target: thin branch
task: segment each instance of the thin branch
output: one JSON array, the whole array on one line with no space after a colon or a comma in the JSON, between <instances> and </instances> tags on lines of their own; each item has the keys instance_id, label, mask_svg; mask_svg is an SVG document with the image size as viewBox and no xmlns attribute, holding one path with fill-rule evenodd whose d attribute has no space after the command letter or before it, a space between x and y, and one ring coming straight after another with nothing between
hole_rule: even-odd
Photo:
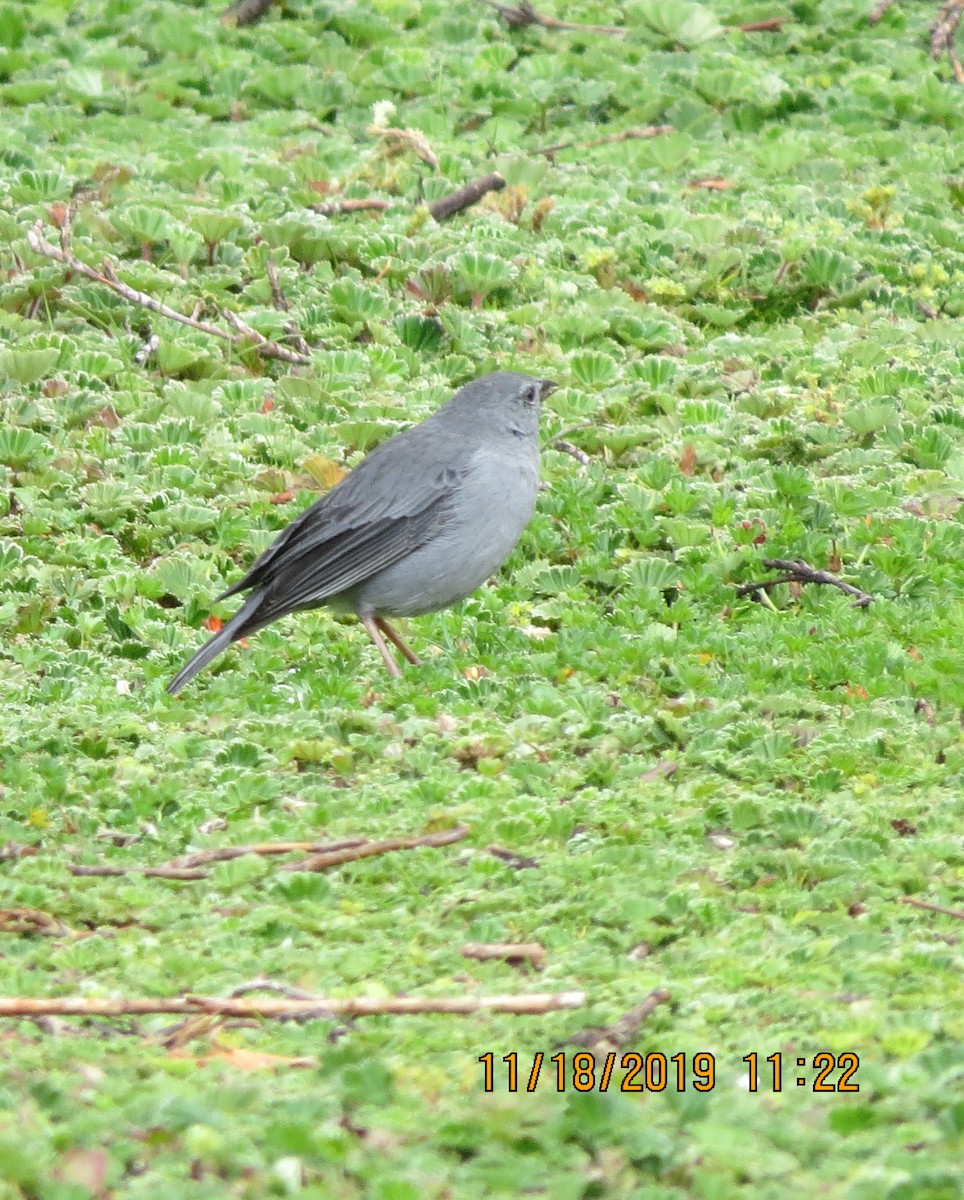
<instances>
[{"instance_id":1,"label":"thin branch","mask_svg":"<svg viewBox=\"0 0 964 1200\"><path fill-rule=\"evenodd\" d=\"M881 21L893 4L895 0L877 0L877 1L868 16L868 24L875 25Z\"/></svg>"},{"instance_id":2,"label":"thin branch","mask_svg":"<svg viewBox=\"0 0 964 1200\"><path fill-rule=\"evenodd\" d=\"M185 881L200 880L208 877L209 872L202 870L192 870L166 866L148 867L68 864L67 871L75 877L118 877L130 874L138 874L148 877Z\"/></svg>"},{"instance_id":3,"label":"thin branch","mask_svg":"<svg viewBox=\"0 0 964 1200\"><path fill-rule=\"evenodd\" d=\"M539 13L529 0L523 0L515 7L501 4L494 0L481 1L497 11L510 27L519 28L536 25L546 29L601 34L622 37L627 33L626 27L618 27L567 22Z\"/></svg>"},{"instance_id":4,"label":"thin branch","mask_svg":"<svg viewBox=\"0 0 964 1200\"><path fill-rule=\"evenodd\" d=\"M192 995L165 997L100 998L84 996L69 996L52 998L0 997L0 1018L58 1016L103 1017L157 1014L199 1014L240 1018L285 1019L296 1017L354 1017L389 1014L401 1015L431 1013L468 1014L484 1011L521 1014L537 1014L580 1007L586 1003L585 993L580 991L515 995L435 997L314 997L307 999L270 999L250 1000Z\"/></svg>"},{"instance_id":5,"label":"thin branch","mask_svg":"<svg viewBox=\"0 0 964 1200\"><path fill-rule=\"evenodd\" d=\"M517 6L511 6L500 3L496 0L481 0L489 7L495 9L510 27L522 28L534 25L550 30L567 31L625 38L629 30L626 26L610 26L569 22L545 15L536 10L530 0L521 0ZM766 32L778 30L785 24L793 20L791 16L777 16L756 21L724 27L726 31L757 32Z\"/></svg>"},{"instance_id":6,"label":"thin branch","mask_svg":"<svg viewBox=\"0 0 964 1200\"><path fill-rule=\"evenodd\" d=\"M756 594L782 584L793 582L804 584L811 583L832 586L856 598L852 607L859 608L866 608L873 602L874 597L843 581L833 574L812 567L802 560L764 559L764 566L772 570L778 570L784 573L780 578L758 581L741 585L736 590L737 595L753 595L758 598Z\"/></svg>"},{"instance_id":7,"label":"thin branch","mask_svg":"<svg viewBox=\"0 0 964 1200\"><path fill-rule=\"evenodd\" d=\"M737 31L746 33L779 31L784 25L793 21L791 16L779 16L740 24L723 26L727 32Z\"/></svg>"},{"instance_id":8,"label":"thin branch","mask_svg":"<svg viewBox=\"0 0 964 1200\"><path fill-rule=\"evenodd\" d=\"M915 907L921 909L949 916L955 919L964 921L964 911L954 909L934 904L927 901L921 900L915 897L903 896L901 902Z\"/></svg>"},{"instance_id":9,"label":"thin branch","mask_svg":"<svg viewBox=\"0 0 964 1200\"><path fill-rule=\"evenodd\" d=\"M241 336L237 336L219 326L183 314L148 295L133 288L119 279L111 265L105 261L100 271L83 262L70 252L47 241L43 235L43 222L38 220L25 236L33 252L61 263L71 271L109 288L129 302L145 308L171 320L195 329L208 335L240 346L242 338L254 342L254 348L261 356L306 365L310 358L266 338L229 310L223 310L222 314Z\"/></svg>"},{"instance_id":10,"label":"thin branch","mask_svg":"<svg viewBox=\"0 0 964 1200\"><path fill-rule=\"evenodd\" d=\"M308 205L309 210L328 216L366 211L386 211L390 206L389 201L380 199L350 199L345 199Z\"/></svg>"},{"instance_id":11,"label":"thin branch","mask_svg":"<svg viewBox=\"0 0 964 1200\"><path fill-rule=\"evenodd\" d=\"M421 847L440 847L460 841L468 835L469 829L465 825L420 836L399 837L380 841L366 842L358 846L326 851L295 862L285 864L280 869L288 872L319 871L351 861L394 851L413 849Z\"/></svg>"},{"instance_id":12,"label":"thin branch","mask_svg":"<svg viewBox=\"0 0 964 1200\"><path fill-rule=\"evenodd\" d=\"M615 1049L634 1042L643 1023L654 1010L671 999L671 995L666 989L655 989L641 1003L609 1025L601 1027L592 1027L574 1034L563 1043L583 1046L590 1049L609 1047Z\"/></svg>"},{"instance_id":13,"label":"thin branch","mask_svg":"<svg viewBox=\"0 0 964 1200\"><path fill-rule=\"evenodd\" d=\"M480 961L498 960L513 963L527 961L537 968L541 968L545 961L545 949L540 943L466 943L461 950L462 956Z\"/></svg>"},{"instance_id":14,"label":"thin branch","mask_svg":"<svg viewBox=\"0 0 964 1200\"><path fill-rule=\"evenodd\" d=\"M285 296L281 285L276 263L268 256L265 260L265 270L271 292L273 306L280 311L286 312L290 311L290 305Z\"/></svg>"},{"instance_id":15,"label":"thin branch","mask_svg":"<svg viewBox=\"0 0 964 1200\"><path fill-rule=\"evenodd\" d=\"M223 13L220 18L221 24L230 27L249 25L258 22L276 0L235 0Z\"/></svg>"},{"instance_id":16,"label":"thin branch","mask_svg":"<svg viewBox=\"0 0 964 1200\"><path fill-rule=\"evenodd\" d=\"M46 911L27 907L18 907L0 910L0 932L4 933L79 938L83 936Z\"/></svg>"},{"instance_id":17,"label":"thin branch","mask_svg":"<svg viewBox=\"0 0 964 1200\"><path fill-rule=\"evenodd\" d=\"M530 153L549 156L563 150L572 149L583 149L630 140L638 140L647 139L667 134L674 131L674 126L667 124L642 127L635 127L582 143L572 142L558 143L534 149Z\"/></svg>"},{"instance_id":18,"label":"thin branch","mask_svg":"<svg viewBox=\"0 0 964 1200\"><path fill-rule=\"evenodd\" d=\"M505 179L497 171L470 182L428 205L429 212L436 221L442 222L459 212L476 203L489 192L502 190L506 185Z\"/></svg>"},{"instance_id":19,"label":"thin branch","mask_svg":"<svg viewBox=\"0 0 964 1200\"><path fill-rule=\"evenodd\" d=\"M569 455L581 464L585 466L590 465L592 460L588 454L573 444L562 439L558 439L550 444L552 448Z\"/></svg>"},{"instance_id":20,"label":"thin branch","mask_svg":"<svg viewBox=\"0 0 964 1200\"><path fill-rule=\"evenodd\" d=\"M951 64L956 82L964 84L964 69L957 54L954 43L957 28L964 13L964 0L947 0L940 9L931 31L930 54L932 59L937 60L946 53Z\"/></svg>"},{"instance_id":21,"label":"thin branch","mask_svg":"<svg viewBox=\"0 0 964 1200\"><path fill-rule=\"evenodd\" d=\"M327 844L316 841L296 841L260 843L206 849L180 856L170 861L169 867L191 869L217 862L228 861L251 854L267 856L299 852L304 853L331 853L370 844L366 838L357 837Z\"/></svg>"},{"instance_id":22,"label":"thin branch","mask_svg":"<svg viewBox=\"0 0 964 1200\"><path fill-rule=\"evenodd\" d=\"M537 869L539 865L538 861L531 857L523 856L499 846L493 845L486 848L486 852L504 862L512 869L518 870L523 869Z\"/></svg>"},{"instance_id":23,"label":"thin branch","mask_svg":"<svg viewBox=\"0 0 964 1200\"><path fill-rule=\"evenodd\" d=\"M399 154L406 147L412 150L419 159L431 167L436 173L440 173L440 163L438 157L426 136L419 130L411 128L396 128L375 124L369 127L369 133L382 138L386 154L392 156Z\"/></svg>"},{"instance_id":24,"label":"thin branch","mask_svg":"<svg viewBox=\"0 0 964 1200\"><path fill-rule=\"evenodd\" d=\"M210 873L206 868L213 863L233 860L248 855L273 856L300 852L309 853L309 857L286 864L279 869L286 871L320 871L355 860L399 850L444 846L464 839L469 833L467 825L423 835L404 836L378 841L357 837L330 843L314 841L296 841L261 843L206 849L180 856L167 863L152 867L117 865L68 865L68 871L76 877L118 877L130 874L137 874L149 877L188 881L206 879Z\"/></svg>"}]
</instances>

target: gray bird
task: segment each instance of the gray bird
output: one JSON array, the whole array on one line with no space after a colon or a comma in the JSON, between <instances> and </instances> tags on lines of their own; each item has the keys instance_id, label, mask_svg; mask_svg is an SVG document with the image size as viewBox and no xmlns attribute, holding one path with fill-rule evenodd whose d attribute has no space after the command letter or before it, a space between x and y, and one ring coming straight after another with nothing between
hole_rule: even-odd
<instances>
[{"instance_id":1,"label":"gray bird","mask_svg":"<svg viewBox=\"0 0 964 1200\"><path fill-rule=\"evenodd\" d=\"M385 641L386 636L411 664L420 661L385 618L421 615L443 609L469 596L504 563L532 516L537 495L539 459L538 426L541 401L557 386L551 381L500 370L466 384L433 416L379 445L323 497L297 517L260 556L246 574L216 599L250 591L240 611L192 657L166 688L173 695L231 643L292 612L323 606L357 615L379 651L391 676L402 674Z\"/></svg>"}]
</instances>

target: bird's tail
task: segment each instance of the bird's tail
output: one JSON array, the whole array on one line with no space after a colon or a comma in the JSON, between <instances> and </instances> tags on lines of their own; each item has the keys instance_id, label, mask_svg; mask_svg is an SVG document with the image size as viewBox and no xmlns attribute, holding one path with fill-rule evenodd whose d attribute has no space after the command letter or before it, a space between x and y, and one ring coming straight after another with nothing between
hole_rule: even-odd
<instances>
[{"instance_id":1,"label":"bird's tail","mask_svg":"<svg viewBox=\"0 0 964 1200\"><path fill-rule=\"evenodd\" d=\"M169 694L174 695L232 642L262 627L265 622L259 621L256 615L264 594L260 589L250 595L241 609L211 638L204 644L170 682L166 689Z\"/></svg>"}]
</instances>

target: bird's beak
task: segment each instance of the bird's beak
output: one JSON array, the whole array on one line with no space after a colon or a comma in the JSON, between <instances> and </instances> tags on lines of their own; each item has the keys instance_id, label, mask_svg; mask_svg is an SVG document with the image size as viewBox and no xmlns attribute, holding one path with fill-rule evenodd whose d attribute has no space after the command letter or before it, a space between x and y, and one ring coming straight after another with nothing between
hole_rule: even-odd
<instances>
[{"instance_id":1,"label":"bird's beak","mask_svg":"<svg viewBox=\"0 0 964 1200\"><path fill-rule=\"evenodd\" d=\"M539 382L541 390L540 400L545 400L547 396L557 389L559 385L553 381L546 379L541 379Z\"/></svg>"}]
</instances>

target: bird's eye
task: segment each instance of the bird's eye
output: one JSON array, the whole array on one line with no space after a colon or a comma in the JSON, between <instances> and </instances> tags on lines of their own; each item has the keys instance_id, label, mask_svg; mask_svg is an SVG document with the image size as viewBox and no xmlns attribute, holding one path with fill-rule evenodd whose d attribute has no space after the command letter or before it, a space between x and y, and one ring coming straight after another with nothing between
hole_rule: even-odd
<instances>
[{"instance_id":1,"label":"bird's eye","mask_svg":"<svg viewBox=\"0 0 964 1200\"><path fill-rule=\"evenodd\" d=\"M526 387L524 394L524 402L529 405L539 404L542 398L543 392L542 386L540 382L536 382Z\"/></svg>"}]
</instances>

